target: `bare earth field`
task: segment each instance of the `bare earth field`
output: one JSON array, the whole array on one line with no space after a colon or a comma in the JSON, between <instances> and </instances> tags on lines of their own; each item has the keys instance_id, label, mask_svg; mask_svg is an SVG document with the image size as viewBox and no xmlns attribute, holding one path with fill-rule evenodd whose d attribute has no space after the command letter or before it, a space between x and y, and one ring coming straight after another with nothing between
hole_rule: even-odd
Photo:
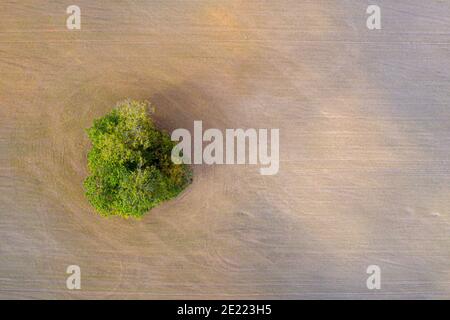
<instances>
[{"instance_id":1,"label":"bare earth field","mask_svg":"<svg viewBox=\"0 0 450 320\"><path fill-rule=\"evenodd\" d=\"M292 298L450 298L450 1L433 0L351 0L201 1L143 0L115 1L98 0L0 1L0 298L128 298ZM153 210L142 221L100 218L84 198L82 183L87 174L86 155L90 145L84 130L94 119L109 111L116 101L128 98L151 100L157 106L156 122L168 131L182 127L191 129L195 120L203 120L204 128L280 128L280 172L274 176L260 176L258 166L195 166L195 181L183 195ZM382 8L382 30L371 31L366 28L366 6L375 3ZM366 267L377 264L382 270L382 289L373 291L366 289ZM80 31L66 29L66 8L73 3L81 7L82 26ZM81 291L66 289L67 265L80 265L82 274Z\"/></svg>"}]
</instances>

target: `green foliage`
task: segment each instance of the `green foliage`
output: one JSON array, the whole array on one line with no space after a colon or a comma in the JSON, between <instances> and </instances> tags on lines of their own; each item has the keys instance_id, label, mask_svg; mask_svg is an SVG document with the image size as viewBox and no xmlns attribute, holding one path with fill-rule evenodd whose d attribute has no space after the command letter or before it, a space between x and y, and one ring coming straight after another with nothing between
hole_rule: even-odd
<instances>
[{"instance_id":1,"label":"green foliage","mask_svg":"<svg viewBox=\"0 0 450 320\"><path fill-rule=\"evenodd\" d=\"M170 199L176 196L191 182L192 176L190 169L185 165L174 164L171 160L171 151L175 144L166 133L158 130L147 113L148 103L136 101L127 100L119 103L109 114L94 121L93 126L86 131L92 143L92 148L88 154L88 167L90 174L86 179L84 183L87 198L100 214L105 216L118 215L126 218L131 216L138 218L163 201Z\"/></svg>"}]
</instances>

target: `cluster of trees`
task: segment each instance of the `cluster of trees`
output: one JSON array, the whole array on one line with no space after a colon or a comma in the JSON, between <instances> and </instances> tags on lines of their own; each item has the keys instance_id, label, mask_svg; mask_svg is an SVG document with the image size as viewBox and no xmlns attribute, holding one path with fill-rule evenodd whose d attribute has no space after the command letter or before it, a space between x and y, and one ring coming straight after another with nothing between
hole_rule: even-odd
<instances>
[{"instance_id":1,"label":"cluster of trees","mask_svg":"<svg viewBox=\"0 0 450 320\"><path fill-rule=\"evenodd\" d=\"M192 171L184 164L176 164L171 161L171 152L175 144L170 138L168 134L157 129L147 112L149 104L145 102L127 100L119 103L109 114L94 121L93 126L86 131L92 143L92 148L88 154L88 167L90 174L86 179L84 183L87 198L100 214L107 216L118 215L126 218L131 216L138 218L163 201L170 199L178 195L192 180Z\"/></svg>"}]
</instances>

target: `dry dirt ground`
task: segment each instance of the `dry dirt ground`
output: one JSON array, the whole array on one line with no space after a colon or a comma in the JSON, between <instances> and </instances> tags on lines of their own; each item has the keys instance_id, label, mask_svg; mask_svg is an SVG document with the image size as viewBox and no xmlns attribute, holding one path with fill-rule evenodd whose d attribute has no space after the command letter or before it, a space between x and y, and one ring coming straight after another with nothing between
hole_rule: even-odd
<instances>
[{"instance_id":1,"label":"dry dirt ground","mask_svg":"<svg viewBox=\"0 0 450 320\"><path fill-rule=\"evenodd\" d=\"M363 0L191 1L154 0L104 1L17 1L1 0L0 11L0 298L405 298L450 298L450 2L437 0L367 1ZM118 101L127 97L152 100L157 106L157 123L165 129L192 128L194 120L203 120L204 127L227 128L280 128L280 174L261 177L257 166L195 166L195 182L184 194L152 211L141 221L101 218L95 214L83 195L82 182L86 174L86 155L89 145L84 129ZM373 2L382 8L382 31L369 31L366 27L366 7ZM80 31L66 30L66 7L74 3L81 7L82 27ZM382 290L371 291L366 288L366 267L377 264L382 270ZM67 265L80 265L82 274L81 291L66 290Z\"/></svg>"}]
</instances>

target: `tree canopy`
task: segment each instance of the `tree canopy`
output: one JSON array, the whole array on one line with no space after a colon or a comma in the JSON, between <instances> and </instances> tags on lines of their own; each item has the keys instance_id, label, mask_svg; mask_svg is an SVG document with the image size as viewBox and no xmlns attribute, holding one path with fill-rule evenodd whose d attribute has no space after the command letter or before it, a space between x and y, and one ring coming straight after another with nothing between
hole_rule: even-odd
<instances>
[{"instance_id":1,"label":"tree canopy","mask_svg":"<svg viewBox=\"0 0 450 320\"><path fill-rule=\"evenodd\" d=\"M87 198L100 214L105 216L140 217L163 201L170 199L178 195L192 180L191 170L184 164L174 164L171 160L171 151L175 144L166 132L158 130L147 112L150 103L146 102L127 100L120 103L108 114L94 121L93 125L87 132L92 144L92 148L88 154L88 167L90 174L85 180L84 185Z\"/></svg>"}]
</instances>

